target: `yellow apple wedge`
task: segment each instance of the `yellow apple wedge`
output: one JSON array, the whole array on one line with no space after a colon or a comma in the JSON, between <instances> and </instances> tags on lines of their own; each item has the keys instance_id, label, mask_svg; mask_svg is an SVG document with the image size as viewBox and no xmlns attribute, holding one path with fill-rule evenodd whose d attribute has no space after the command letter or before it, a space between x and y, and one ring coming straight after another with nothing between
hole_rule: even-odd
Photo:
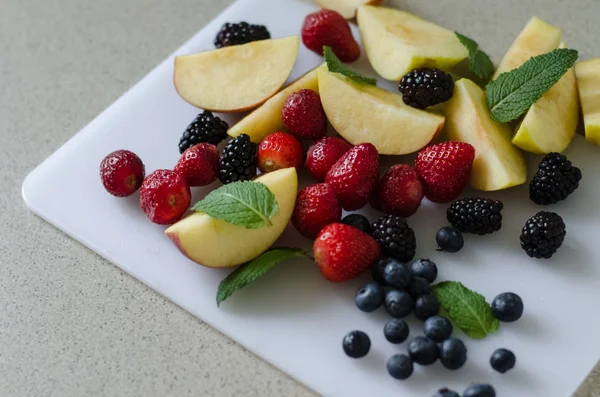
<instances>
[{"instance_id":1,"label":"yellow apple wedge","mask_svg":"<svg viewBox=\"0 0 600 397\"><path fill-rule=\"evenodd\" d=\"M321 100L328 119L336 131L349 142L355 145L363 143L371 143L376 147L380 154L399 155L416 152L430 143L443 128L444 122L444 116L410 107L403 102L401 96L374 86L358 83L345 76L320 69L318 78Z\"/></svg>"},{"instance_id":2,"label":"yellow apple wedge","mask_svg":"<svg viewBox=\"0 0 600 397\"><path fill-rule=\"evenodd\" d=\"M468 51L460 42L454 32L406 12L390 8L370 6L360 6L357 13L357 20L361 36L369 61L377 73L385 79L397 81L410 70L420 67L434 67L444 69L451 68L465 59L468 55Z\"/></svg>"},{"instance_id":3,"label":"yellow apple wedge","mask_svg":"<svg viewBox=\"0 0 600 397\"><path fill-rule=\"evenodd\" d=\"M520 123L512 140L513 144L528 152L540 154L546 154L552 152L562 152L567 148L575 135L579 119L579 100L574 67L572 68L548 91L529 109L521 123ZM560 48L567 48L563 42Z\"/></svg>"},{"instance_id":4,"label":"yellow apple wedge","mask_svg":"<svg viewBox=\"0 0 600 397\"><path fill-rule=\"evenodd\" d=\"M487 104L485 92L472 81L467 79L462 79L456 82L453 98L444 104L444 110L446 114L446 130L448 139L466 142L474 146L476 153L470 183L476 189L486 191L493 191L505 189L525 183L527 178L527 172L525 160L522 153L510 142L511 131L509 126L492 120Z\"/></svg>"},{"instance_id":5,"label":"yellow apple wedge","mask_svg":"<svg viewBox=\"0 0 600 397\"><path fill-rule=\"evenodd\" d=\"M380 4L383 0L316 0L316 2L324 8L328 9L333 10L339 13L346 19L352 19L356 17L357 10L360 6L367 5L375 5Z\"/></svg>"},{"instance_id":6,"label":"yellow apple wedge","mask_svg":"<svg viewBox=\"0 0 600 397\"><path fill-rule=\"evenodd\" d=\"M600 58L597 58L577 63L576 68L576 74L577 80L583 112L586 139L600 146Z\"/></svg>"},{"instance_id":7,"label":"yellow apple wedge","mask_svg":"<svg viewBox=\"0 0 600 397\"><path fill-rule=\"evenodd\" d=\"M193 105L206 110L221 112L240 112L259 106L276 93L284 84L293 69L299 50L299 36L291 36L286 38L257 41L242 45L227 47L197 54L175 57L174 82L177 91L182 98Z\"/></svg>"},{"instance_id":8,"label":"yellow apple wedge","mask_svg":"<svg viewBox=\"0 0 600 397\"><path fill-rule=\"evenodd\" d=\"M274 195L278 205L278 211L271 221L272 225L262 227L258 229L248 229L215 219L204 213L195 213L185 218L168 228L165 233L175 244L183 254L195 262L204 266L214 268L224 268L239 265L255 258L270 248L283 232L289 222L294 210L298 184L298 178L295 168L288 168L261 175L255 181L265 184Z\"/></svg>"},{"instance_id":9,"label":"yellow apple wedge","mask_svg":"<svg viewBox=\"0 0 600 397\"><path fill-rule=\"evenodd\" d=\"M537 17L533 17L528 23L515 40L505 55L498 67L493 77L494 80L501 74L522 66L527 61L533 57L547 53L558 48L561 40L561 30L545 22Z\"/></svg>"},{"instance_id":10,"label":"yellow apple wedge","mask_svg":"<svg viewBox=\"0 0 600 397\"><path fill-rule=\"evenodd\" d=\"M303 89L309 89L318 92L317 72L321 69L327 70L326 64L323 64L309 72L269 99L261 106L245 117L228 130L228 134L234 138L242 134L248 135L253 142L259 143L267 136L275 132L285 131L286 129L281 116L286 99L292 94Z\"/></svg>"}]
</instances>

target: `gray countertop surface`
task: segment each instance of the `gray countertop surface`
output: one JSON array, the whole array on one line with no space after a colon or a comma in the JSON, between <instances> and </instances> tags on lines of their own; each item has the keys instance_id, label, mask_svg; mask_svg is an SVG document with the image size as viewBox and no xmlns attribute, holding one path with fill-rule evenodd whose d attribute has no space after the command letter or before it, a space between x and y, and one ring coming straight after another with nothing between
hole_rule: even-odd
<instances>
[{"instance_id":1,"label":"gray countertop surface","mask_svg":"<svg viewBox=\"0 0 600 397\"><path fill-rule=\"evenodd\" d=\"M25 396L314 396L310 391L51 226L29 212L21 199L20 185L29 172L181 44L233 1L201 0L0 0L0 287L0 396ZM540 0L526 1L462 0L465 7L453 7L461 1L403 0L390 2L438 22L455 21L451 27L473 37L498 61L529 17L536 14L563 28L569 45L580 49L582 57L600 56L600 37L597 18L600 14L599 0ZM579 397L600 396L600 375L594 370L575 396ZM73 169L73 184L80 177Z\"/></svg>"}]
</instances>

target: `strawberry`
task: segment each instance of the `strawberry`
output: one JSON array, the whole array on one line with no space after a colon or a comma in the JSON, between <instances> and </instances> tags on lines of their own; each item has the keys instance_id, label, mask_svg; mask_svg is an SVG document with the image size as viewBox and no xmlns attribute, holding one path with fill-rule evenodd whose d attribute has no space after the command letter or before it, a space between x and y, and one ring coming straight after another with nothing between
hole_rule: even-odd
<instances>
[{"instance_id":1,"label":"strawberry","mask_svg":"<svg viewBox=\"0 0 600 397\"><path fill-rule=\"evenodd\" d=\"M475 156L475 150L473 146L467 143L461 142L444 142L426 148L419 153L415 162L415 168L425 188L425 195L430 201L438 203L447 203L456 199L468 184L473 163Z\"/></svg>"},{"instance_id":2,"label":"strawberry","mask_svg":"<svg viewBox=\"0 0 600 397\"><path fill-rule=\"evenodd\" d=\"M311 239L315 239L323 228L329 224L341 221L342 209L339 203L334 189L329 184L320 184L309 186L300 191L297 197L295 209L292 218L292 222L298 231L304 236Z\"/></svg>"},{"instance_id":3,"label":"strawberry","mask_svg":"<svg viewBox=\"0 0 600 397\"><path fill-rule=\"evenodd\" d=\"M323 108L319 94L312 90L304 89L290 95L286 100L282 112L282 119L284 124L290 133L300 139L307 139L314 140L323 137L327 131L327 117Z\"/></svg>"},{"instance_id":4,"label":"strawberry","mask_svg":"<svg viewBox=\"0 0 600 397\"><path fill-rule=\"evenodd\" d=\"M385 213L406 217L414 214L420 206L424 193L423 187L414 168L408 165L400 164L391 167L383 176L379 184L375 195L377 202Z\"/></svg>"},{"instance_id":5,"label":"strawberry","mask_svg":"<svg viewBox=\"0 0 600 397\"><path fill-rule=\"evenodd\" d=\"M357 60L360 56L360 48L353 36L348 22L337 12L331 10L323 9L318 12L310 14L305 18L302 30L302 41L306 47L320 55L323 55L323 47L327 46L331 47L336 56L343 62L352 62Z\"/></svg>"},{"instance_id":6,"label":"strawberry","mask_svg":"<svg viewBox=\"0 0 600 397\"><path fill-rule=\"evenodd\" d=\"M313 143L309 148L305 165L311 175L316 181L323 182L325 179L327 173L339 159L343 155L352 148L352 145L339 137L330 137L326 136Z\"/></svg>"},{"instance_id":7,"label":"strawberry","mask_svg":"<svg viewBox=\"0 0 600 397\"><path fill-rule=\"evenodd\" d=\"M355 278L368 269L372 267L380 256L380 246L371 236L354 227L339 223L334 223L327 226L320 232L313 246L314 256L322 274L327 280L334 282L341 282L350 280Z\"/></svg>"},{"instance_id":8,"label":"strawberry","mask_svg":"<svg viewBox=\"0 0 600 397\"><path fill-rule=\"evenodd\" d=\"M185 150L174 169L174 171L182 175L186 180L189 186L193 187L204 186L211 184L216 180L219 174L219 152L215 145L207 143L200 143Z\"/></svg>"},{"instance_id":9,"label":"strawberry","mask_svg":"<svg viewBox=\"0 0 600 397\"><path fill-rule=\"evenodd\" d=\"M371 143L366 143L355 146L343 155L334 165L329 171L326 176L326 182L330 184L335 190L339 200L343 208L348 211L358 210L368 203L369 199L376 188L379 177L379 157L377 149Z\"/></svg>"},{"instance_id":10,"label":"strawberry","mask_svg":"<svg viewBox=\"0 0 600 397\"><path fill-rule=\"evenodd\" d=\"M258 168L263 172L271 172L280 169L294 167L298 169L302 166L304 154L301 142L293 136L289 134L281 132L277 132L269 135L261 142L258 148Z\"/></svg>"},{"instance_id":11,"label":"strawberry","mask_svg":"<svg viewBox=\"0 0 600 397\"><path fill-rule=\"evenodd\" d=\"M145 168L140 158L133 152L126 150L118 150L106 156L101 163L100 168L100 175L104 188L111 194L117 197L124 197L129 196L137 191L140 187L144 178L145 172Z\"/></svg>"},{"instance_id":12,"label":"strawberry","mask_svg":"<svg viewBox=\"0 0 600 397\"><path fill-rule=\"evenodd\" d=\"M155 171L145 178L142 184L140 192L140 206L143 211L151 221L157 224L165 225L174 223L180 219L190 205L191 199L190 189L184 177L175 171L161 169Z\"/></svg>"}]
</instances>

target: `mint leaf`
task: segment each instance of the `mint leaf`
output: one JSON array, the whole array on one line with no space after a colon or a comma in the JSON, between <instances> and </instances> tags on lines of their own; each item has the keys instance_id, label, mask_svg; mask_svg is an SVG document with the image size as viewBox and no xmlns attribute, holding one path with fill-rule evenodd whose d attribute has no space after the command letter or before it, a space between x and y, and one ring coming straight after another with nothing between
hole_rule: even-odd
<instances>
[{"instance_id":1,"label":"mint leaf","mask_svg":"<svg viewBox=\"0 0 600 397\"><path fill-rule=\"evenodd\" d=\"M235 225L242 226L249 229L256 229L267 225L272 226L270 219L278 212L278 204L272 192L263 184L258 182L244 181L242 182L236 182L225 185L211 192L207 196L192 207L192 211L203 212L212 217Z\"/></svg>"},{"instance_id":2,"label":"mint leaf","mask_svg":"<svg viewBox=\"0 0 600 397\"><path fill-rule=\"evenodd\" d=\"M474 339L480 339L484 338L489 334L497 331L499 325L499 321L493 317L490 305L486 301L482 295L467 288L459 282L448 281L439 283L433 286L433 291L443 309L447 312L452 323L463 331L469 336Z\"/></svg>"},{"instance_id":3,"label":"mint leaf","mask_svg":"<svg viewBox=\"0 0 600 397\"><path fill-rule=\"evenodd\" d=\"M578 57L578 51L571 49L558 49L548 53L534 57L518 68L506 73L501 74L497 79L489 83L486 87L487 102L493 119L499 122L511 122L523 114L563 77L562 76L574 65Z\"/></svg>"},{"instance_id":4,"label":"mint leaf","mask_svg":"<svg viewBox=\"0 0 600 397\"><path fill-rule=\"evenodd\" d=\"M302 249L286 248L277 248L266 252L253 260L239 267L225 278L219 285L216 298L217 306L230 297L233 293L258 279L262 276L269 270L282 261L295 257L307 256L306 251Z\"/></svg>"},{"instance_id":5,"label":"mint leaf","mask_svg":"<svg viewBox=\"0 0 600 397\"><path fill-rule=\"evenodd\" d=\"M485 80L489 79L494 71L494 66L489 56L479 48L478 43L471 39L457 32L454 32L459 40L468 50L470 59L469 66L470 70L480 78Z\"/></svg>"},{"instance_id":6,"label":"mint leaf","mask_svg":"<svg viewBox=\"0 0 600 397\"><path fill-rule=\"evenodd\" d=\"M369 78L362 75L347 68L339 59L334 53L332 49L327 46L323 46L324 57L330 72L342 74L350 78L359 83L363 84L372 85L376 85L377 79L373 78Z\"/></svg>"}]
</instances>

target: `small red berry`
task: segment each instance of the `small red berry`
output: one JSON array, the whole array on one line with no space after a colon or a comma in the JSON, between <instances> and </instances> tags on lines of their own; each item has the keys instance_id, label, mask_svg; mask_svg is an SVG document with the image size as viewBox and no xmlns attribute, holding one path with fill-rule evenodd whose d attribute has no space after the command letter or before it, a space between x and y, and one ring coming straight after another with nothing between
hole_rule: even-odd
<instances>
[{"instance_id":1,"label":"small red berry","mask_svg":"<svg viewBox=\"0 0 600 397\"><path fill-rule=\"evenodd\" d=\"M312 90L304 89L290 95L286 100L282 112L282 119L284 124L291 134L300 139L316 140L324 136L327 131L327 117L323 108L319 94Z\"/></svg>"},{"instance_id":2,"label":"small red berry","mask_svg":"<svg viewBox=\"0 0 600 397\"><path fill-rule=\"evenodd\" d=\"M206 186L212 183L218 178L219 172L219 152L215 145L207 143L200 143L185 150L174 169L174 171L180 173L186 180L190 187Z\"/></svg>"},{"instance_id":3,"label":"small red berry","mask_svg":"<svg viewBox=\"0 0 600 397\"><path fill-rule=\"evenodd\" d=\"M305 165L311 175L316 181L323 182L328 172L333 166L346 152L352 148L352 145L339 137L332 137L326 136L314 142L309 148Z\"/></svg>"},{"instance_id":4,"label":"small red berry","mask_svg":"<svg viewBox=\"0 0 600 397\"><path fill-rule=\"evenodd\" d=\"M355 278L374 265L380 255L381 251L380 247L373 237L352 226L339 223L333 223L322 229L313 245L314 256L322 274L327 280L334 282L341 282L350 280Z\"/></svg>"},{"instance_id":5,"label":"small red berry","mask_svg":"<svg viewBox=\"0 0 600 397\"><path fill-rule=\"evenodd\" d=\"M306 47L320 55L323 55L323 46L330 46L336 55L342 62L352 62L357 60L360 56L360 48L353 36L348 22L338 12L325 9L320 10L320 11L310 14L305 18L302 29L302 41Z\"/></svg>"},{"instance_id":6,"label":"small red berry","mask_svg":"<svg viewBox=\"0 0 600 397\"><path fill-rule=\"evenodd\" d=\"M334 189L326 183L320 184L309 186L300 191L297 197L296 204L292 219L292 222L298 231L304 236L311 239L315 239L323 228L329 224L341 221L342 209L339 203Z\"/></svg>"},{"instance_id":7,"label":"small red berry","mask_svg":"<svg viewBox=\"0 0 600 397\"><path fill-rule=\"evenodd\" d=\"M266 137L260 144L258 148L258 168L263 172L270 172L281 169L293 167L298 169L302 166L304 154L301 142L293 136L289 134L281 132L276 132Z\"/></svg>"},{"instance_id":8,"label":"small red berry","mask_svg":"<svg viewBox=\"0 0 600 397\"><path fill-rule=\"evenodd\" d=\"M325 181L333 187L343 208L348 211L358 210L367 204L378 183L379 177L379 157L377 149L371 143L366 143L355 146L343 155L330 170L327 174Z\"/></svg>"},{"instance_id":9,"label":"small red berry","mask_svg":"<svg viewBox=\"0 0 600 397\"><path fill-rule=\"evenodd\" d=\"M391 167L383 176L378 186L376 193L376 201L385 213L406 217L413 215L418 209L424 196L424 192L423 187L414 168L408 165L400 164Z\"/></svg>"},{"instance_id":10,"label":"small red berry","mask_svg":"<svg viewBox=\"0 0 600 397\"><path fill-rule=\"evenodd\" d=\"M117 150L106 156L101 163L100 168L100 174L102 182L106 190L111 194L117 197L124 197L129 196L137 191L140 187L143 181L145 174L145 168L143 163L139 157L133 152L126 150Z\"/></svg>"},{"instance_id":11,"label":"small red berry","mask_svg":"<svg viewBox=\"0 0 600 397\"><path fill-rule=\"evenodd\" d=\"M174 171L163 169L155 171L145 178L141 187L140 194L140 207L152 222L163 225L172 224L179 220L190 206L191 200L190 189L184 177L180 174Z\"/></svg>"},{"instance_id":12,"label":"small red berry","mask_svg":"<svg viewBox=\"0 0 600 397\"><path fill-rule=\"evenodd\" d=\"M457 199L469 182L471 171L475 156L475 150L473 146L464 142L451 142L437 144L426 148L419 153L415 162L415 168L424 186L426 196L430 201L438 203L447 203Z\"/></svg>"}]
</instances>

